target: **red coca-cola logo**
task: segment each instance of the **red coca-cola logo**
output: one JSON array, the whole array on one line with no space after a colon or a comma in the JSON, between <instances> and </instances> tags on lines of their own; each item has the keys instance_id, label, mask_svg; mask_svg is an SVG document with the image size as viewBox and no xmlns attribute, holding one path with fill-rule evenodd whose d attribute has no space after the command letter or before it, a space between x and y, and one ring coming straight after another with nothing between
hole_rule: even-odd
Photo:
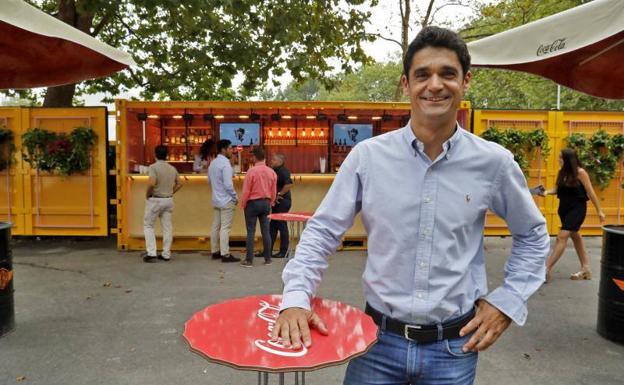
<instances>
[{"instance_id":1,"label":"red coca-cola logo","mask_svg":"<svg viewBox=\"0 0 624 385\"><path fill-rule=\"evenodd\" d=\"M267 339L256 339L254 342L255 346L267 353L285 357L300 357L306 355L308 350L305 346L298 350L294 350L290 348L285 348L280 340L276 341L271 341L270 338L273 328L279 315L279 306L274 306L265 301L260 301L260 308L257 314L258 318L259 318L267 323Z\"/></svg>"},{"instance_id":2,"label":"red coca-cola logo","mask_svg":"<svg viewBox=\"0 0 624 385\"><path fill-rule=\"evenodd\" d=\"M540 45L537 50L537 56L542 56L564 49L566 46L566 38L561 38L556 40L551 43L545 44L540 44Z\"/></svg>"},{"instance_id":3,"label":"red coca-cola logo","mask_svg":"<svg viewBox=\"0 0 624 385\"><path fill-rule=\"evenodd\" d=\"M0 290L4 290L8 285L12 279L13 275L13 272L4 268L0 268Z\"/></svg>"}]
</instances>

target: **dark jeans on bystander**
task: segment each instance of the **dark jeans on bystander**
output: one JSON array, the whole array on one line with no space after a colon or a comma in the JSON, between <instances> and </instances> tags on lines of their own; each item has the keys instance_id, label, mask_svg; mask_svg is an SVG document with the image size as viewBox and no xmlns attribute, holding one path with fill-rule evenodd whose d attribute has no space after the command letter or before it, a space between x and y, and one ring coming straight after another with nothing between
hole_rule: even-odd
<instances>
[{"instance_id":1,"label":"dark jeans on bystander","mask_svg":"<svg viewBox=\"0 0 624 385\"><path fill-rule=\"evenodd\" d=\"M245 210L245 219L247 232L246 245L246 261L253 261L256 225L256 221L259 220L260 224L262 238L264 251L264 257L267 261L271 259L271 239L269 229L269 221L268 216L270 213L270 201L267 199L258 199L248 201Z\"/></svg>"}]
</instances>

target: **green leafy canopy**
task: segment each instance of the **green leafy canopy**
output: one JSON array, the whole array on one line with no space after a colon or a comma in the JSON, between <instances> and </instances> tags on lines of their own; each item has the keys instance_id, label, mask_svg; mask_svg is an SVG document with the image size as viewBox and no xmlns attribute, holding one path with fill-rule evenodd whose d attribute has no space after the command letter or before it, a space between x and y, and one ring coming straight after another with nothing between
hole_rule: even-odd
<instances>
[{"instance_id":1,"label":"green leafy canopy","mask_svg":"<svg viewBox=\"0 0 624 385\"><path fill-rule=\"evenodd\" d=\"M348 73L358 65L370 61L362 47L362 42L373 39L364 32L370 17L369 9L379 0L187 0L183 1L163 0L30 0L49 14L75 11L74 25L110 45L124 50L132 55L138 65L109 77L80 83L78 92L91 93L102 92L111 96L137 88L141 90L140 98L147 99L194 100L228 100L252 96L266 86L270 79L276 79L287 71L298 81L308 78L319 79L327 88L332 86L331 75L337 70ZM242 79L239 92L233 89L234 78Z\"/></svg>"}]
</instances>

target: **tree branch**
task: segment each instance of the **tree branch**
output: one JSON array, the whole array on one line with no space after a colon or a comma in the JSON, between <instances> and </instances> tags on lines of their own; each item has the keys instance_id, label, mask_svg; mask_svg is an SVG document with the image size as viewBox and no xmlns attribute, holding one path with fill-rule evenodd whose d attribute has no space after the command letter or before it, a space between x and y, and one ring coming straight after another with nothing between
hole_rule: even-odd
<instances>
[{"instance_id":1,"label":"tree branch","mask_svg":"<svg viewBox=\"0 0 624 385\"><path fill-rule=\"evenodd\" d=\"M91 36L94 37L98 35L101 31L108 23L110 19L110 14L107 12L97 25L93 28L93 32L90 33Z\"/></svg>"},{"instance_id":2,"label":"tree branch","mask_svg":"<svg viewBox=\"0 0 624 385\"><path fill-rule=\"evenodd\" d=\"M422 20L421 25L423 28L427 26L429 22L429 18L430 18L433 6L435 2L435 0L430 0L426 13Z\"/></svg>"},{"instance_id":3,"label":"tree branch","mask_svg":"<svg viewBox=\"0 0 624 385\"><path fill-rule=\"evenodd\" d=\"M143 87L151 83L148 81L144 83L142 82L142 78L141 80L130 67L126 67L129 72L133 80L141 87Z\"/></svg>"},{"instance_id":4,"label":"tree branch","mask_svg":"<svg viewBox=\"0 0 624 385\"><path fill-rule=\"evenodd\" d=\"M116 18L128 31L128 32L134 36L142 42L142 38L138 35L137 34L128 24L124 22L122 17L118 17Z\"/></svg>"},{"instance_id":5,"label":"tree branch","mask_svg":"<svg viewBox=\"0 0 624 385\"><path fill-rule=\"evenodd\" d=\"M402 48L402 43L396 40L391 38L387 38L383 36L382 35L377 33L378 34L371 34L371 35L387 41L395 43L401 48Z\"/></svg>"},{"instance_id":6,"label":"tree branch","mask_svg":"<svg viewBox=\"0 0 624 385\"><path fill-rule=\"evenodd\" d=\"M460 6L469 8L470 7L468 4L464 4L461 0L458 0L458 1L446 3L438 7L431 13L430 20L434 20L438 12L444 8L448 6Z\"/></svg>"},{"instance_id":7,"label":"tree branch","mask_svg":"<svg viewBox=\"0 0 624 385\"><path fill-rule=\"evenodd\" d=\"M463 40L478 39L491 36L495 34L493 33L484 33L482 34L471 35L465 36L461 36Z\"/></svg>"},{"instance_id":8,"label":"tree branch","mask_svg":"<svg viewBox=\"0 0 624 385\"><path fill-rule=\"evenodd\" d=\"M464 33L475 29L481 29L491 27L498 26L502 24L500 21L496 21L498 22L494 22L486 24L480 24L467 27L459 31L460 33Z\"/></svg>"}]
</instances>

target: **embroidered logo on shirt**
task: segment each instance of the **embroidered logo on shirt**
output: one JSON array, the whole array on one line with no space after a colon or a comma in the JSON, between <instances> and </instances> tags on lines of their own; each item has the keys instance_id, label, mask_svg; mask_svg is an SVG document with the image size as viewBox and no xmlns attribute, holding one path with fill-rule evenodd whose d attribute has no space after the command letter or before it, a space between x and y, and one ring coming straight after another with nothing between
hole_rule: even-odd
<instances>
[{"instance_id":1,"label":"embroidered logo on shirt","mask_svg":"<svg viewBox=\"0 0 624 385\"><path fill-rule=\"evenodd\" d=\"M465 194L465 199L467 203L469 203L471 199L471 198L470 194Z\"/></svg>"}]
</instances>

